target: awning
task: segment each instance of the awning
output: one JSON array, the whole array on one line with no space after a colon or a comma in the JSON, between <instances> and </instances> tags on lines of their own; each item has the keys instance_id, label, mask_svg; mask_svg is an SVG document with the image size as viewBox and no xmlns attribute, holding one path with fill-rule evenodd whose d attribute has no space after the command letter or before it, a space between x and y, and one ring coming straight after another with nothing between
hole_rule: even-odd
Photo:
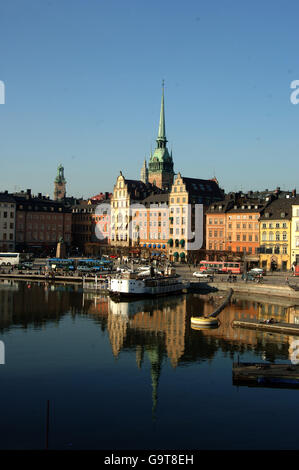
<instances>
[{"instance_id":1,"label":"awning","mask_svg":"<svg viewBox=\"0 0 299 470\"><path fill-rule=\"evenodd\" d=\"M181 252L180 255L181 258L184 258L185 257L185 253L183 252Z\"/></svg>"},{"instance_id":2,"label":"awning","mask_svg":"<svg viewBox=\"0 0 299 470\"><path fill-rule=\"evenodd\" d=\"M173 255L174 257L178 257L179 255L178 251L177 253L176 251Z\"/></svg>"}]
</instances>

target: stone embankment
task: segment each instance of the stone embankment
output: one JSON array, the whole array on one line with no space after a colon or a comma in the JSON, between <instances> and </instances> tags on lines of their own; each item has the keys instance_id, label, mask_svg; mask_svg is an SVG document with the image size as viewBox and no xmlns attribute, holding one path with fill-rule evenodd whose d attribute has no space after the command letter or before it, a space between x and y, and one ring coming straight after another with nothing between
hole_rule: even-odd
<instances>
[{"instance_id":1,"label":"stone embankment","mask_svg":"<svg viewBox=\"0 0 299 470\"><path fill-rule=\"evenodd\" d=\"M295 290L286 284L284 285L278 285L251 283L253 284L238 281L233 283L223 282L215 282L209 283L210 286L216 288L217 290L224 291L232 287L235 293L255 294L262 295L270 297L286 297L292 299L299 299L299 291Z\"/></svg>"}]
</instances>

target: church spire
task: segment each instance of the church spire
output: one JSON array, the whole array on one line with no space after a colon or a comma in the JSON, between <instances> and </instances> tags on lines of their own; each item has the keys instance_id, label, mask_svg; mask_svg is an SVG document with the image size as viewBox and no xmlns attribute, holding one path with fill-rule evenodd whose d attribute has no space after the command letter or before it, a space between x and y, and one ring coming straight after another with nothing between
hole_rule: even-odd
<instances>
[{"instance_id":1,"label":"church spire","mask_svg":"<svg viewBox=\"0 0 299 470\"><path fill-rule=\"evenodd\" d=\"M165 117L164 98L164 79L162 82L162 93L161 104L160 117L158 133L157 144L158 148L165 148L167 142L165 128Z\"/></svg>"},{"instance_id":2,"label":"church spire","mask_svg":"<svg viewBox=\"0 0 299 470\"><path fill-rule=\"evenodd\" d=\"M148 171L146 159L145 157L144 162L144 163L141 170L141 181L146 184L148 183Z\"/></svg>"}]
</instances>

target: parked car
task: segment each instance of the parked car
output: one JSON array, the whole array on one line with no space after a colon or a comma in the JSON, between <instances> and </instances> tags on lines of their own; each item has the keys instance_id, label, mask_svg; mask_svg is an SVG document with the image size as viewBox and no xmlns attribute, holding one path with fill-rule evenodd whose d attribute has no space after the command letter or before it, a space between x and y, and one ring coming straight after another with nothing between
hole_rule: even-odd
<instances>
[{"instance_id":1,"label":"parked car","mask_svg":"<svg viewBox=\"0 0 299 470\"><path fill-rule=\"evenodd\" d=\"M213 279L213 275L209 273L205 272L194 272L193 275L194 276L198 278Z\"/></svg>"},{"instance_id":2,"label":"parked car","mask_svg":"<svg viewBox=\"0 0 299 470\"><path fill-rule=\"evenodd\" d=\"M31 262L23 262L21 263L16 267L20 270L25 270L25 269L29 270L33 269L33 263Z\"/></svg>"},{"instance_id":3,"label":"parked car","mask_svg":"<svg viewBox=\"0 0 299 470\"><path fill-rule=\"evenodd\" d=\"M255 275L265 275L266 273L266 271L262 268L252 268L249 272L250 274Z\"/></svg>"},{"instance_id":4,"label":"parked car","mask_svg":"<svg viewBox=\"0 0 299 470\"><path fill-rule=\"evenodd\" d=\"M77 271L85 273L90 272L94 272L94 271L93 267L83 266L78 266Z\"/></svg>"}]
</instances>

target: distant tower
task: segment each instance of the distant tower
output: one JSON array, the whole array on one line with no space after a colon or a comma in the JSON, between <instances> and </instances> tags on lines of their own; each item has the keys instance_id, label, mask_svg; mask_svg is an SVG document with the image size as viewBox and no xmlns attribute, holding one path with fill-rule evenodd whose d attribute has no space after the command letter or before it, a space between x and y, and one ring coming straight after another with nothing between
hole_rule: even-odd
<instances>
[{"instance_id":1,"label":"distant tower","mask_svg":"<svg viewBox=\"0 0 299 470\"><path fill-rule=\"evenodd\" d=\"M66 196L66 181L64 177L64 167L61 165L59 165L57 171L57 175L54 182L54 200L60 200L65 198Z\"/></svg>"},{"instance_id":2,"label":"distant tower","mask_svg":"<svg viewBox=\"0 0 299 470\"><path fill-rule=\"evenodd\" d=\"M146 184L148 183L148 171L146 159L145 158L144 163L141 170L141 181Z\"/></svg>"},{"instance_id":3,"label":"distant tower","mask_svg":"<svg viewBox=\"0 0 299 470\"><path fill-rule=\"evenodd\" d=\"M174 174L172 154L170 155L167 148L167 142L165 130L165 121L164 98L164 80L162 86L162 95L158 136L156 140L157 144L154 154L150 157L148 175L149 182L163 189L170 189L173 182Z\"/></svg>"}]
</instances>

